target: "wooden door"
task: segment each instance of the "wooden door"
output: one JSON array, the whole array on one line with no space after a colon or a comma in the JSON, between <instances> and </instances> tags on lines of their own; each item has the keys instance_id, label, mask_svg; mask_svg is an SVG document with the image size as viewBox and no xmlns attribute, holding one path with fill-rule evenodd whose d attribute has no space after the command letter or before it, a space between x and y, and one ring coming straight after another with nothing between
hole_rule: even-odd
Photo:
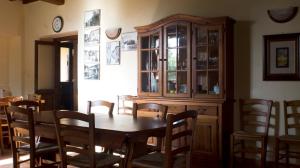
<instances>
[{"instance_id":1,"label":"wooden door","mask_svg":"<svg viewBox=\"0 0 300 168\"><path fill-rule=\"evenodd\" d=\"M193 97L200 98L219 98L223 97L223 75L224 77L223 70L223 47L222 26L206 26L194 24L193 27L193 46L192 63L193 67L192 71L193 87Z\"/></svg>"},{"instance_id":2,"label":"wooden door","mask_svg":"<svg viewBox=\"0 0 300 168\"><path fill-rule=\"evenodd\" d=\"M219 164L219 135L218 114L218 110L217 106L188 106L188 109L190 109L198 111L198 116L194 134L192 153L192 163L198 165L202 167L217 167Z\"/></svg>"},{"instance_id":3,"label":"wooden door","mask_svg":"<svg viewBox=\"0 0 300 168\"><path fill-rule=\"evenodd\" d=\"M59 61L58 65L56 65L56 69L58 69L58 71L56 81L57 103L56 101L57 107L58 109L71 110L73 110L74 105L73 94L73 44L70 42L61 42L63 43L58 43L59 48L59 52L57 60Z\"/></svg>"},{"instance_id":4,"label":"wooden door","mask_svg":"<svg viewBox=\"0 0 300 168\"><path fill-rule=\"evenodd\" d=\"M139 80L138 87L138 91L139 95L144 96L162 96L162 52L161 54L162 48L162 33L161 29L156 29L158 30L148 32L146 33L139 34L139 49L138 70L139 74L138 76Z\"/></svg>"},{"instance_id":5,"label":"wooden door","mask_svg":"<svg viewBox=\"0 0 300 168\"><path fill-rule=\"evenodd\" d=\"M40 94L42 95L42 99L46 100L45 101L45 105L44 103L40 108L42 110L50 110L55 109L55 67L56 59L55 55L57 54L57 43L53 42L43 41L35 41L35 78L34 87L35 93Z\"/></svg>"},{"instance_id":6,"label":"wooden door","mask_svg":"<svg viewBox=\"0 0 300 168\"><path fill-rule=\"evenodd\" d=\"M190 61L190 49L191 44L190 40L191 34L190 23L188 22L179 21L168 24L164 27L164 96L171 97L191 97L191 76L190 74L191 70Z\"/></svg>"}]
</instances>

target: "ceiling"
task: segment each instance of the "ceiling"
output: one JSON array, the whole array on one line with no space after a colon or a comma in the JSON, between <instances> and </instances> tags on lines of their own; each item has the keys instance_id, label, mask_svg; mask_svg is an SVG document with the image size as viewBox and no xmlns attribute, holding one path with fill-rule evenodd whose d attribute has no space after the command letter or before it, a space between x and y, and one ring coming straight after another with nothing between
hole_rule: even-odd
<instances>
[{"instance_id":1,"label":"ceiling","mask_svg":"<svg viewBox=\"0 0 300 168\"><path fill-rule=\"evenodd\" d=\"M65 2L65 0L19 0L22 1L23 4L26 4L38 1L42 1L57 5L63 5ZM18 1L16 0L9 0L12 1Z\"/></svg>"}]
</instances>

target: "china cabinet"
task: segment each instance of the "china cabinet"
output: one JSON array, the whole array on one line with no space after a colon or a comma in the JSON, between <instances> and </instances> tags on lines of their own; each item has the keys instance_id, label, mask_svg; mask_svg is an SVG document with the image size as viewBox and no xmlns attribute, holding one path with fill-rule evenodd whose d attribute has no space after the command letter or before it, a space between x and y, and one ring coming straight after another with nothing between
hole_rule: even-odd
<instances>
[{"instance_id":1,"label":"china cabinet","mask_svg":"<svg viewBox=\"0 0 300 168\"><path fill-rule=\"evenodd\" d=\"M198 118L195 132L192 156L193 165L208 167L218 167L225 164L226 158L229 154L229 136L233 129L233 97L234 91L233 72L233 28L234 20L228 17L208 18L204 18L190 15L176 14L160 20L149 25L136 27L138 34L138 96L135 102L153 102L168 105L170 113L174 113L189 109L193 109L198 111Z\"/></svg>"}]
</instances>

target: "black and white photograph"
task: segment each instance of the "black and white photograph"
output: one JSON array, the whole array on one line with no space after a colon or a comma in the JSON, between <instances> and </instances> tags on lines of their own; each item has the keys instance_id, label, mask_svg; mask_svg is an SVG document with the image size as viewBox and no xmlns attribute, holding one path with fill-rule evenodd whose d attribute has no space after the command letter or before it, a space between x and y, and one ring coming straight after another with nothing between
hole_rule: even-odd
<instances>
[{"instance_id":1,"label":"black and white photograph","mask_svg":"<svg viewBox=\"0 0 300 168\"><path fill-rule=\"evenodd\" d=\"M93 80L99 80L100 76L100 64L98 63L89 63L91 64L85 63L84 66L84 79Z\"/></svg>"},{"instance_id":2,"label":"black and white photograph","mask_svg":"<svg viewBox=\"0 0 300 168\"><path fill-rule=\"evenodd\" d=\"M100 28L95 28L97 29L86 29L84 33L84 42L85 46L95 45L99 45L100 43Z\"/></svg>"},{"instance_id":3,"label":"black and white photograph","mask_svg":"<svg viewBox=\"0 0 300 168\"><path fill-rule=\"evenodd\" d=\"M87 11L85 12L84 21L85 27L88 28L86 27L100 26L100 22L101 10L99 9L95 10L93 10Z\"/></svg>"},{"instance_id":4,"label":"black and white photograph","mask_svg":"<svg viewBox=\"0 0 300 168\"><path fill-rule=\"evenodd\" d=\"M120 42L118 41L113 41L111 42L107 42L106 47L107 66L108 65L119 65L120 63Z\"/></svg>"},{"instance_id":5,"label":"black and white photograph","mask_svg":"<svg viewBox=\"0 0 300 168\"><path fill-rule=\"evenodd\" d=\"M136 50L137 46L137 33L135 32L129 32L127 33L123 33L121 36L121 43L122 51L129 51Z\"/></svg>"},{"instance_id":6,"label":"black and white photograph","mask_svg":"<svg viewBox=\"0 0 300 168\"><path fill-rule=\"evenodd\" d=\"M92 47L86 48L84 50L84 62L89 63L94 63L99 62L99 48L97 45L96 47Z\"/></svg>"}]
</instances>

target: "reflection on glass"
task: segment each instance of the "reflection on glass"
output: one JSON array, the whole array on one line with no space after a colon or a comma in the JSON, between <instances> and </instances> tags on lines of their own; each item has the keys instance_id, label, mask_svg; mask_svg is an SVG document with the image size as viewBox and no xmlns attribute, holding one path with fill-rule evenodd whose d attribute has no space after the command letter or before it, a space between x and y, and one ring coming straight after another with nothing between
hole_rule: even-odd
<instances>
[{"instance_id":1,"label":"reflection on glass","mask_svg":"<svg viewBox=\"0 0 300 168\"><path fill-rule=\"evenodd\" d=\"M209 71L208 73L208 77L209 81L208 82L209 94L219 94L220 92L218 76L219 76L219 71Z\"/></svg>"},{"instance_id":2,"label":"reflection on glass","mask_svg":"<svg viewBox=\"0 0 300 168\"><path fill-rule=\"evenodd\" d=\"M150 66L149 68L150 64L149 60L150 62L149 57L149 51L142 51L141 54L141 63L142 67L141 67L143 71L148 70L149 70Z\"/></svg>"},{"instance_id":3,"label":"reflection on glass","mask_svg":"<svg viewBox=\"0 0 300 168\"><path fill-rule=\"evenodd\" d=\"M207 76L206 72L197 72L196 79L196 93L201 94L207 94Z\"/></svg>"},{"instance_id":4,"label":"reflection on glass","mask_svg":"<svg viewBox=\"0 0 300 168\"><path fill-rule=\"evenodd\" d=\"M217 30L213 30L208 32L209 40L209 44L212 45L218 45L219 41L219 36L217 35L219 35Z\"/></svg>"},{"instance_id":5,"label":"reflection on glass","mask_svg":"<svg viewBox=\"0 0 300 168\"><path fill-rule=\"evenodd\" d=\"M177 56L177 49L168 49L167 54L167 66L168 70L176 70L177 62L176 63L177 59L176 60Z\"/></svg>"},{"instance_id":6,"label":"reflection on glass","mask_svg":"<svg viewBox=\"0 0 300 168\"><path fill-rule=\"evenodd\" d=\"M145 36L147 37L142 37L141 40L141 46L142 44L141 48L143 49L145 49L149 48L149 36Z\"/></svg>"},{"instance_id":7,"label":"reflection on glass","mask_svg":"<svg viewBox=\"0 0 300 168\"><path fill-rule=\"evenodd\" d=\"M149 92L149 73L142 73L141 80L142 78L141 82L143 83L141 83L142 87L142 92Z\"/></svg>"},{"instance_id":8,"label":"reflection on glass","mask_svg":"<svg viewBox=\"0 0 300 168\"><path fill-rule=\"evenodd\" d=\"M70 65L69 66L70 62L70 50L69 48L61 47L60 50L60 82L68 82L70 79L69 80Z\"/></svg>"},{"instance_id":9,"label":"reflection on glass","mask_svg":"<svg viewBox=\"0 0 300 168\"><path fill-rule=\"evenodd\" d=\"M179 25L178 28L178 44L180 47L188 45L187 44L187 27L183 25Z\"/></svg>"},{"instance_id":10,"label":"reflection on glass","mask_svg":"<svg viewBox=\"0 0 300 168\"><path fill-rule=\"evenodd\" d=\"M179 50L179 57L177 69L180 70L186 70L187 68L187 50L186 48L182 48L180 49Z\"/></svg>"},{"instance_id":11,"label":"reflection on glass","mask_svg":"<svg viewBox=\"0 0 300 168\"><path fill-rule=\"evenodd\" d=\"M176 29L176 25L172 25L174 26L169 26L167 29L167 46L170 47L176 47L177 45Z\"/></svg>"},{"instance_id":12,"label":"reflection on glass","mask_svg":"<svg viewBox=\"0 0 300 168\"><path fill-rule=\"evenodd\" d=\"M197 59L196 66L197 70L202 70L207 68L207 47L205 46L201 47L197 47L196 53Z\"/></svg>"},{"instance_id":13,"label":"reflection on glass","mask_svg":"<svg viewBox=\"0 0 300 168\"><path fill-rule=\"evenodd\" d=\"M168 33L168 39L167 43L169 48L176 47L177 46L176 35L177 34L173 34L169 35Z\"/></svg>"},{"instance_id":14,"label":"reflection on glass","mask_svg":"<svg viewBox=\"0 0 300 168\"><path fill-rule=\"evenodd\" d=\"M151 38L151 48L159 48L159 34L154 34L156 35L152 35Z\"/></svg>"},{"instance_id":15,"label":"reflection on glass","mask_svg":"<svg viewBox=\"0 0 300 168\"><path fill-rule=\"evenodd\" d=\"M197 28L197 44L207 44L207 33L205 29Z\"/></svg>"},{"instance_id":16,"label":"reflection on glass","mask_svg":"<svg viewBox=\"0 0 300 168\"><path fill-rule=\"evenodd\" d=\"M151 64L152 62L151 70L158 70L159 55L159 50L152 50L151 53Z\"/></svg>"},{"instance_id":17,"label":"reflection on glass","mask_svg":"<svg viewBox=\"0 0 300 168\"><path fill-rule=\"evenodd\" d=\"M209 69L218 69L218 59L219 61L218 54L219 56L218 50L218 46L210 46L209 49L209 54L208 61Z\"/></svg>"},{"instance_id":18,"label":"reflection on glass","mask_svg":"<svg viewBox=\"0 0 300 168\"><path fill-rule=\"evenodd\" d=\"M168 93L175 94L176 94L176 72L168 72L167 74L167 78L168 84L167 89Z\"/></svg>"},{"instance_id":19,"label":"reflection on glass","mask_svg":"<svg viewBox=\"0 0 300 168\"><path fill-rule=\"evenodd\" d=\"M159 88L158 90L159 77L158 73L154 72L152 72L151 75L151 92L158 92Z\"/></svg>"},{"instance_id":20,"label":"reflection on glass","mask_svg":"<svg viewBox=\"0 0 300 168\"><path fill-rule=\"evenodd\" d=\"M179 88L179 93L187 93L187 72L178 72L178 82L177 80Z\"/></svg>"}]
</instances>

